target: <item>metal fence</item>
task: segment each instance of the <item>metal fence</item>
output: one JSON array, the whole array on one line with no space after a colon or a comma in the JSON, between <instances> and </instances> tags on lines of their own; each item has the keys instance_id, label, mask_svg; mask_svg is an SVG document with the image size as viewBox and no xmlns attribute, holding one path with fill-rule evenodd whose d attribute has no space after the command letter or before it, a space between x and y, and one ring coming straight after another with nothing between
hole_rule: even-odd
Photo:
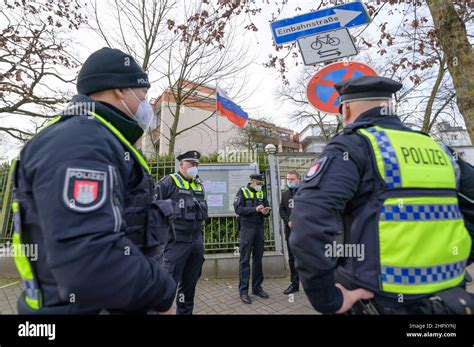
<instances>
[{"instance_id":1,"label":"metal fence","mask_svg":"<svg viewBox=\"0 0 474 347\"><path fill-rule=\"evenodd\" d=\"M239 233L238 231L236 217L211 217L206 220L204 230L204 240L206 252L207 254L218 253L238 253L239 245ZM275 243L273 231L270 224L270 221L267 217L264 221L264 243L265 251L273 251L275 248Z\"/></svg>"},{"instance_id":2,"label":"metal fence","mask_svg":"<svg viewBox=\"0 0 474 347\"><path fill-rule=\"evenodd\" d=\"M226 217L211 217L206 220L204 226L204 239L205 249L207 254L224 253L236 253L239 247L239 233L237 225L237 218L234 216ZM260 171L264 173L268 164L264 153L250 152L220 152L217 156L205 157L201 158L201 163L236 163L255 162L259 163ZM152 177L157 181L174 172L176 163L173 158L165 158L165 160L161 160L149 163ZM264 232L265 250L269 251L274 250L275 246L274 244L273 229L268 219L265 219Z\"/></svg>"},{"instance_id":3,"label":"metal fence","mask_svg":"<svg viewBox=\"0 0 474 347\"><path fill-rule=\"evenodd\" d=\"M235 216L227 217L211 217L206 220L204 226L204 237L205 249L207 254L216 253L233 253L237 251L239 246L239 235ZM11 184L8 179L9 175L9 165L4 165L0 167L0 209L0 243L4 243L11 240L13 229L12 217L10 205L11 205ZM227 152L214 156L202 158L201 163L230 163L257 162L263 174L268 166L265 153L249 152L240 155L238 152ZM175 160L170 156L149 162L152 177L157 181L169 174L175 172ZM265 219L265 225L264 229L265 237L265 250L269 251L274 250L275 246L273 234L273 229L268 219Z\"/></svg>"},{"instance_id":4,"label":"metal fence","mask_svg":"<svg viewBox=\"0 0 474 347\"><path fill-rule=\"evenodd\" d=\"M11 204L11 191L10 170L10 166L5 164L0 164L0 243L4 243L10 241L13 230L13 218L10 206Z\"/></svg>"},{"instance_id":5,"label":"metal fence","mask_svg":"<svg viewBox=\"0 0 474 347\"><path fill-rule=\"evenodd\" d=\"M319 154L309 153L296 152L294 153L276 153L278 175L279 175L281 181L284 182L286 181L286 175L289 171L294 170L298 171L303 176L307 171L310 165L314 160L319 158Z\"/></svg>"}]
</instances>

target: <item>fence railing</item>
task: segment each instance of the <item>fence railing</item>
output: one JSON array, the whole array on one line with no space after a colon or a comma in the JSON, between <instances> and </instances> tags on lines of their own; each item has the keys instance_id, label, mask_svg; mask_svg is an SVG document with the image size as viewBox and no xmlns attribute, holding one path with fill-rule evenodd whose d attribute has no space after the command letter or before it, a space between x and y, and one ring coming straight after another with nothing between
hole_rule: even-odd
<instances>
[{"instance_id":1,"label":"fence railing","mask_svg":"<svg viewBox=\"0 0 474 347\"><path fill-rule=\"evenodd\" d=\"M237 254L239 249L239 234L237 224L237 217L211 217L206 220L204 230L204 237L205 249L207 254L220 253L233 253ZM265 251L273 251L275 248L275 244L273 234L270 227L269 219L266 217L264 227L264 243Z\"/></svg>"},{"instance_id":2,"label":"fence railing","mask_svg":"<svg viewBox=\"0 0 474 347\"><path fill-rule=\"evenodd\" d=\"M227 217L211 217L206 220L204 227L204 240L206 253L235 253L239 246L239 235L235 216ZM10 194L6 194L11 190L11 185L8 180L9 172L9 165L4 165L0 167L0 210L0 228L0 243L5 243L10 241L13 233L13 219L10 206L11 204ZM261 153L252 152L241 155L236 152L229 152L221 155L217 155L208 157L203 157L202 163L216 162L221 163L230 162L234 163L239 162L259 162L261 173L265 170L267 163L265 154ZM169 174L175 172L175 160L171 157L168 157L149 162L152 177L157 181ZM265 234L265 250L274 250L274 239L272 229L269 224L268 219L266 219L264 230Z\"/></svg>"},{"instance_id":3,"label":"fence railing","mask_svg":"<svg viewBox=\"0 0 474 347\"><path fill-rule=\"evenodd\" d=\"M4 243L10 240L13 233L13 218L10 206L11 204L11 191L10 170L10 166L6 164L1 164L0 167L0 243Z\"/></svg>"}]
</instances>

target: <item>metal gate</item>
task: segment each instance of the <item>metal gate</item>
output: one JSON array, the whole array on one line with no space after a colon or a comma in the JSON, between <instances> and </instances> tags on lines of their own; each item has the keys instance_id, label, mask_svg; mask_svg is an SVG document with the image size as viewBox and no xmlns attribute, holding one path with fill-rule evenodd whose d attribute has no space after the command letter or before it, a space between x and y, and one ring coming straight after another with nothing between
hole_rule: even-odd
<instances>
[{"instance_id":1,"label":"metal gate","mask_svg":"<svg viewBox=\"0 0 474 347\"><path fill-rule=\"evenodd\" d=\"M5 242L10 241L13 232L13 228L11 206L11 183L10 166L6 164L0 164L0 244Z\"/></svg>"},{"instance_id":2,"label":"metal gate","mask_svg":"<svg viewBox=\"0 0 474 347\"><path fill-rule=\"evenodd\" d=\"M268 169L266 175L268 197L270 205L272 208L272 224L271 222L272 233L274 237L275 251L284 253L286 258L288 258L288 254L286 244L286 240L284 239L283 226L279 213L279 207L281 199L281 194L283 190L287 189L286 184L286 176L289 171L296 170L302 176L305 174L310 164L319 157L319 154L311 153L293 152L273 153L269 152L268 155Z\"/></svg>"},{"instance_id":3,"label":"metal gate","mask_svg":"<svg viewBox=\"0 0 474 347\"><path fill-rule=\"evenodd\" d=\"M284 246L281 220L279 214L279 207L282 189L286 189L286 173L291 170L296 170L302 174L305 173L310 163L316 158L316 154L296 152L292 153L271 153L263 154L259 160L260 172L265 175L267 195L272 211L272 218L265 218L265 251L273 251L284 252ZM239 243L235 222L235 217L227 217L225 218L212 218L207 221L205 231L207 253L232 253ZM9 176L9 165L2 165L0 169L0 243L10 241L12 233L11 195L11 180ZM158 180L165 175L174 171L174 159L169 159L150 164L153 177Z\"/></svg>"}]
</instances>

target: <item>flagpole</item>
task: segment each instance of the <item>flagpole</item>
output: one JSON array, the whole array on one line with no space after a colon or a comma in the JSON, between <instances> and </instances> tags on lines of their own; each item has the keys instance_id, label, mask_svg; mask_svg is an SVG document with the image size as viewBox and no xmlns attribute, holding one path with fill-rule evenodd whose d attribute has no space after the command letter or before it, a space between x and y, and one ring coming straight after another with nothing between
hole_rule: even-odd
<instances>
[{"instance_id":1,"label":"flagpole","mask_svg":"<svg viewBox=\"0 0 474 347\"><path fill-rule=\"evenodd\" d=\"M219 132L218 123L219 121L218 116L217 99L217 93L218 85L216 80L216 93L215 97L216 103L216 139L217 143L216 147L216 151L218 154L219 144Z\"/></svg>"}]
</instances>

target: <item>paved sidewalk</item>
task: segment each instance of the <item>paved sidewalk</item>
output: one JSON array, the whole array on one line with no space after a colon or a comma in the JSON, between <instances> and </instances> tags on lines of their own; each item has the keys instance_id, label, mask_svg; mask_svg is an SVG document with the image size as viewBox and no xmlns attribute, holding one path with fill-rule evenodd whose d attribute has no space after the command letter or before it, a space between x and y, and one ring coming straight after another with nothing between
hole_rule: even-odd
<instances>
[{"instance_id":1,"label":"paved sidewalk","mask_svg":"<svg viewBox=\"0 0 474 347\"><path fill-rule=\"evenodd\" d=\"M16 304L18 296L23 288L23 284L19 278L6 277L0 275L0 314L17 314Z\"/></svg>"},{"instance_id":2,"label":"paved sidewalk","mask_svg":"<svg viewBox=\"0 0 474 347\"><path fill-rule=\"evenodd\" d=\"M270 295L270 299L263 299L250 295L253 301L251 305L246 305L241 302L238 295L238 279L209 280L203 277L199 282L196 292L195 307L194 314L318 314L311 306L302 290L291 297L283 295L282 291L289 285L289 278L283 278L265 279L263 287ZM0 314L17 314L16 304L17 298L23 286L19 278L0 276ZM474 282L467 287L470 292L474 292ZM474 274L474 264L469 267L469 273Z\"/></svg>"},{"instance_id":3,"label":"paved sidewalk","mask_svg":"<svg viewBox=\"0 0 474 347\"><path fill-rule=\"evenodd\" d=\"M302 290L294 295L287 296L282 293L288 286L290 282L288 278L276 278L274 279L265 279L263 286L264 290L270 295L270 299L262 299L249 293L252 300L252 304L248 305L242 303L239 297L237 279L221 280L211 280L201 279L196 290L195 309L195 314L318 314L312 307Z\"/></svg>"},{"instance_id":4,"label":"paved sidewalk","mask_svg":"<svg viewBox=\"0 0 474 347\"><path fill-rule=\"evenodd\" d=\"M306 297L302 291L294 294L293 297L283 295L282 292L289 284L289 278L279 278L275 279L265 279L263 286L270 296L270 299L262 299L251 295L252 301L252 305L246 305L241 302L238 293L238 279L211 280L201 279L196 290L195 308L194 313L197 314L317 314L311 306ZM16 304L17 298L22 289L23 285L19 279L0 276L0 314L17 314Z\"/></svg>"}]
</instances>

